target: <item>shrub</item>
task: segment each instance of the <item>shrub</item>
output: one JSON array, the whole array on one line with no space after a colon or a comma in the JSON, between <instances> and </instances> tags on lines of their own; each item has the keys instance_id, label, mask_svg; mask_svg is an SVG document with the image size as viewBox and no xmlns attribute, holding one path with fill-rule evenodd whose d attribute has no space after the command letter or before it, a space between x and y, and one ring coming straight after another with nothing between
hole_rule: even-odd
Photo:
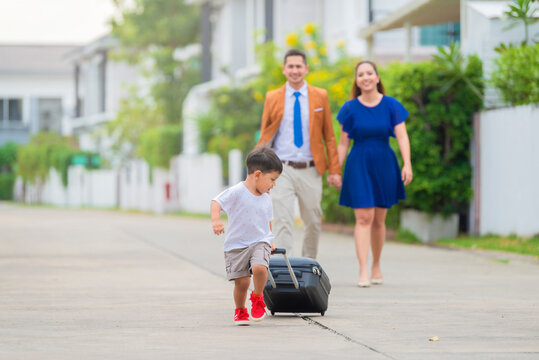
<instances>
[{"instance_id":1,"label":"shrub","mask_svg":"<svg viewBox=\"0 0 539 360\"><path fill-rule=\"evenodd\" d=\"M31 184L39 183L43 184L47 177L51 167L56 169L61 175L63 185L67 186L68 182L67 173L73 157L77 155L90 156L94 153L84 152L79 150L78 145L74 139L69 137L63 137L55 133L43 132L33 136L28 144L19 148L17 156L17 172L23 179ZM88 163L86 167L91 168L97 167L95 164Z\"/></svg>"},{"instance_id":2,"label":"shrub","mask_svg":"<svg viewBox=\"0 0 539 360\"><path fill-rule=\"evenodd\" d=\"M539 104L539 42L533 45L510 47L504 50L501 55L494 60L494 69L491 75L491 81L494 87L499 91L504 102L512 105Z\"/></svg>"},{"instance_id":3,"label":"shrub","mask_svg":"<svg viewBox=\"0 0 539 360\"><path fill-rule=\"evenodd\" d=\"M14 169L15 167L17 156L17 146L14 142L9 142L4 145L0 147L0 200L13 200L13 190L15 179Z\"/></svg>"},{"instance_id":4,"label":"shrub","mask_svg":"<svg viewBox=\"0 0 539 360\"><path fill-rule=\"evenodd\" d=\"M472 193L471 185L470 142L472 135L472 115L482 107L482 99L475 93L483 90L481 61L475 56L470 56L466 59L459 59L461 74L457 74L455 68L450 69L434 62L426 62L411 64L392 63L381 75L389 95L393 96L403 103L410 115L406 123L411 145L411 155L414 174L414 181L406 187L407 198L403 203L404 208L412 208L431 213L441 213L446 215L457 212L465 213ZM400 159L396 141L392 141L392 145Z\"/></svg>"},{"instance_id":5,"label":"shrub","mask_svg":"<svg viewBox=\"0 0 539 360\"><path fill-rule=\"evenodd\" d=\"M141 135L137 149L137 154L143 158L151 167L169 168L170 164L170 159L181 152L181 137L182 133L181 126L177 125L166 125L157 127L144 131Z\"/></svg>"},{"instance_id":6,"label":"shrub","mask_svg":"<svg viewBox=\"0 0 539 360\"><path fill-rule=\"evenodd\" d=\"M0 173L0 200L12 200L13 198L13 190L16 176L12 173Z\"/></svg>"},{"instance_id":7,"label":"shrub","mask_svg":"<svg viewBox=\"0 0 539 360\"><path fill-rule=\"evenodd\" d=\"M17 146L14 142L9 142L0 147L0 173L7 173L13 171L13 167L16 162L17 156Z\"/></svg>"}]
</instances>

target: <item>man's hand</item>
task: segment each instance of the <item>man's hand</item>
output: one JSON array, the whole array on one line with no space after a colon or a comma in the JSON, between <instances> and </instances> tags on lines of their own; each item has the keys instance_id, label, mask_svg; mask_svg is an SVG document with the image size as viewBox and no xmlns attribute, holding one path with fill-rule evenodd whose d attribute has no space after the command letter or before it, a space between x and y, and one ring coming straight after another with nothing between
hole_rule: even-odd
<instances>
[{"instance_id":1,"label":"man's hand","mask_svg":"<svg viewBox=\"0 0 539 360\"><path fill-rule=\"evenodd\" d=\"M219 235L225 232L223 222L219 219L220 220L216 220L212 221L212 225L213 231L216 235Z\"/></svg>"},{"instance_id":2,"label":"man's hand","mask_svg":"<svg viewBox=\"0 0 539 360\"><path fill-rule=\"evenodd\" d=\"M335 187L336 189L340 189L342 185L342 180L341 175L337 174L331 174L327 176L328 183L329 185Z\"/></svg>"}]
</instances>

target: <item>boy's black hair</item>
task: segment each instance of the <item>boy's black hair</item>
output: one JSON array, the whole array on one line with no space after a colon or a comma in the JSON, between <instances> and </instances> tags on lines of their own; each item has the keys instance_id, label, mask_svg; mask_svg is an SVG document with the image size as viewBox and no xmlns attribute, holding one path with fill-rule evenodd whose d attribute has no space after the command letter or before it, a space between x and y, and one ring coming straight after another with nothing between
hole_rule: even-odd
<instances>
[{"instance_id":1,"label":"boy's black hair","mask_svg":"<svg viewBox=\"0 0 539 360\"><path fill-rule=\"evenodd\" d=\"M263 173L268 173L274 171L276 171L280 174L283 168L282 162L272 149L266 146L264 147L258 147L251 151L247 157L246 162L248 174L253 174L256 170L260 170Z\"/></svg>"},{"instance_id":2,"label":"boy's black hair","mask_svg":"<svg viewBox=\"0 0 539 360\"><path fill-rule=\"evenodd\" d=\"M300 56L303 58L303 62L307 65L306 54L304 51L297 49L289 49L285 54L283 64L286 64L286 61L289 56Z\"/></svg>"}]
</instances>

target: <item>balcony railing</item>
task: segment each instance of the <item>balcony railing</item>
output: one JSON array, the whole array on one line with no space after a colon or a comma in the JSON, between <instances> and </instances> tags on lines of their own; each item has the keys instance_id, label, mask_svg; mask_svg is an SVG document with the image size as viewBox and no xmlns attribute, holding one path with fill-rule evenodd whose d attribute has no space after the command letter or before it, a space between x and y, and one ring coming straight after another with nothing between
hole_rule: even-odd
<instances>
[{"instance_id":1,"label":"balcony railing","mask_svg":"<svg viewBox=\"0 0 539 360\"><path fill-rule=\"evenodd\" d=\"M4 120L0 120L0 131L9 130L15 130L15 131L19 130L23 130L28 131L29 129L29 125L22 122L23 121Z\"/></svg>"}]
</instances>

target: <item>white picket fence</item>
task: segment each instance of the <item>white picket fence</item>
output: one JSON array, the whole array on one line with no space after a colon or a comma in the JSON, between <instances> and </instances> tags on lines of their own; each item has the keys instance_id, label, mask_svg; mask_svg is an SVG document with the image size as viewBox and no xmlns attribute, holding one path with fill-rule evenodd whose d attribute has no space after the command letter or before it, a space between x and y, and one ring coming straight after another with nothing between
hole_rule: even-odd
<instances>
[{"instance_id":1,"label":"white picket fence","mask_svg":"<svg viewBox=\"0 0 539 360\"><path fill-rule=\"evenodd\" d=\"M221 159L215 154L202 154L198 155L180 155L172 159L170 169L151 169L147 163L141 160L133 161L123 168L115 170L88 170L79 165L69 167L68 172L68 185L63 186L59 172L52 168L44 185L24 185L22 179L17 179L14 195L16 200L28 203L41 203L64 207L120 208L126 210L136 210L152 212L158 214L173 211L181 211L197 213L209 213L210 200L224 189ZM234 149L229 156L230 183L237 183L241 178L243 170L240 151Z\"/></svg>"}]
</instances>

